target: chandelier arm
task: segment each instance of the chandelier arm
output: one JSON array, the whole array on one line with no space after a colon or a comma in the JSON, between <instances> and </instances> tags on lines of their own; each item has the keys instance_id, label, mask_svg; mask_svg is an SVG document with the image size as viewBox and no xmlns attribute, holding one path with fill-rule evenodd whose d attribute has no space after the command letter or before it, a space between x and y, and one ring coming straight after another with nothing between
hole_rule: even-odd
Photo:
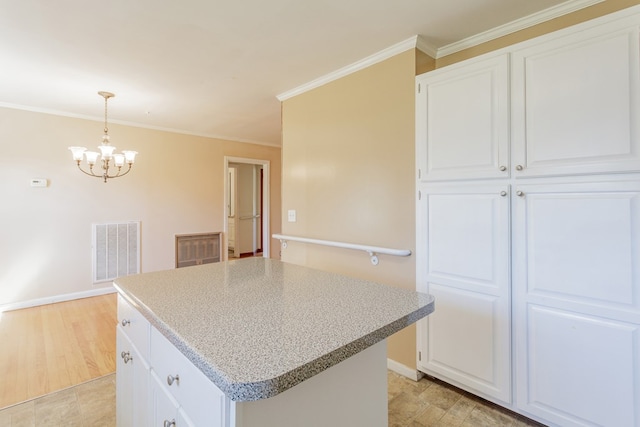
<instances>
[{"instance_id":1,"label":"chandelier arm","mask_svg":"<svg viewBox=\"0 0 640 427\"><path fill-rule=\"evenodd\" d=\"M115 178L124 176L129 173L132 168L132 164L128 164L128 166L127 170L123 173L121 173L121 167L118 168L118 173L114 175L106 175L106 178Z\"/></svg>"},{"instance_id":2,"label":"chandelier arm","mask_svg":"<svg viewBox=\"0 0 640 427\"><path fill-rule=\"evenodd\" d=\"M80 171L89 176L100 178L102 178L102 175L97 175L93 172L93 168L91 166L90 168L90 172L85 171L81 166L80 161L77 161L77 166Z\"/></svg>"}]
</instances>

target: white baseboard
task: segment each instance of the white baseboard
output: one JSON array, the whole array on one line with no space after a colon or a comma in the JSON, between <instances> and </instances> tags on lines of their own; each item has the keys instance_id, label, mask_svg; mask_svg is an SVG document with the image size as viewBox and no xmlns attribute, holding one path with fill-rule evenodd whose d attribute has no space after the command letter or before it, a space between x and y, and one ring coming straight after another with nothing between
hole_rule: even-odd
<instances>
[{"instance_id":1,"label":"white baseboard","mask_svg":"<svg viewBox=\"0 0 640 427\"><path fill-rule=\"evenodd\" d=\"M116 292L115 288L112 285L91 290L48 297L19 302L0 305L0 313L7 311L20 309L66 301L102 295Z\"/></svg>"},{"instance_id":2,"label":"white baseboard","mask_svg":"<svg viewBox=\"0 0 640 427\"><path fill-rule=\"evenodd\" d=\"M424 375L422 372L410 368L396 361L391 359L387 359L387 368L392 371L397 373L410 379L416 381L420 380Z\"/></svg>"}]
</instances>

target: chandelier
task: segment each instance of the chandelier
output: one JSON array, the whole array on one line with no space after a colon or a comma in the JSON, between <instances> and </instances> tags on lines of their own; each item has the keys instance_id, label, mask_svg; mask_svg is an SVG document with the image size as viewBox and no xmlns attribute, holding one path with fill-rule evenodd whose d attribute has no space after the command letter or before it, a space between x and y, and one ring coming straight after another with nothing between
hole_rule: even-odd
<instances>
[{"instance_id":1,"label":"chandelier","mask_svg":"<svg viewBox=\"0 0 640 427\"><path fill-rule=\"evenodd\" d=\"M102 137L102 142L99 148L100 152L92 151L87 151L86 147L73 146L67 148L72 152L73 160L75 160L80 171L90 176L101 178L106 182L111 178L121 177L129 173L135 160L136 151L122 151L122 153L114 153L116 147L110 145L109 140L107 121L107 103L108 99L115 96L113 93L101 91L97 93L105 99L104 114L104 133ZM102 172L96 174L93 169L99 156L101 156L101 166ZM82 168L81 163L84 156L89 167L88 172ZM120 173L125 163L129 166L124 173ZM109 169L113 167L118 170Z\"/></svg>"}]
</instances>

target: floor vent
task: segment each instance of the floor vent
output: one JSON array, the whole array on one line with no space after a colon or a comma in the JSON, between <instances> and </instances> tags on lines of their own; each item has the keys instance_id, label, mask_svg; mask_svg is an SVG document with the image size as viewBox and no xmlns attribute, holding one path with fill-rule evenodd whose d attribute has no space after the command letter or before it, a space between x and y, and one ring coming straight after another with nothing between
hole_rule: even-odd
<instances>
[{"instance_id":1,"label":"floor vent","mask_svg":"<svg viewBox=\"0 0 640 427\"><path fill-rule=\"evenodd\" d=\"M114 280L118 277L140 272L140 222L135 222L118 223L93 224L93 282L97 283Z\"/></svg>"}]
</instances>

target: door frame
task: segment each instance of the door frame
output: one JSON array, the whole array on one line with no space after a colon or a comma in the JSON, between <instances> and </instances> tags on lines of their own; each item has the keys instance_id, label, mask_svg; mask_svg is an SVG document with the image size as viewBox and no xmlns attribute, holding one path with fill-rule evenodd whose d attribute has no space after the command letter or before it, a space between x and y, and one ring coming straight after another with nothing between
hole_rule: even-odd
<instances>
[{"instance_id":1,"label":"door frame","mask_svg":"<svg viewBox=\"0 0 640 427\"><path fill-rule=\"evenodd\" d=\"M270 200L270 161L266 160L228 156L224 156L224 196L223 209L224 213L223 217L224 221L223 256L223 260L228 260L228 215L227 208L229 201L229 184L228 180L230 163L235 163L255 165L261 165L263 171L262 190L262 210L261 214L262 222L262 237L263 241L262 254L263 258L269 258L270 250Z\"/></svg>"}]
</instances>

